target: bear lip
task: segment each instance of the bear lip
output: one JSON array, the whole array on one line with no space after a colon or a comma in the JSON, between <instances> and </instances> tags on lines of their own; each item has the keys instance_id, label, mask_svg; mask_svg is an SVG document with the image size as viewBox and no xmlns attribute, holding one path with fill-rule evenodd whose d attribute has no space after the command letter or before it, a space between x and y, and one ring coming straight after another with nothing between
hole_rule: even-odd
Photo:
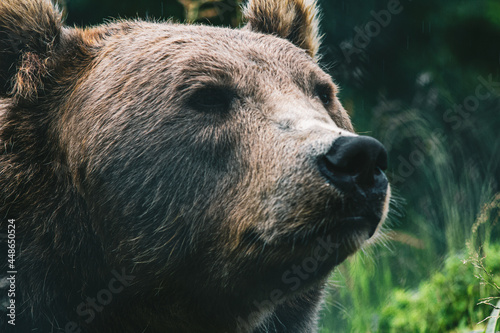
<instances>
[{"instance_id":1,"label":"bear lip","mask_svg":"<svg viewBox=\"0 0 500 333\"><path fill-rule=\"evenodd\" d=\"M342 224L342 227L352 229L353 231L357 231L361 229L368 229L369 234L368 235L370 239L373 236L378 227L381 222L382 216L379 217L374 214L369 216L354 216L342 218L338 221Z\"/></svg>"},{"instance_id":2,"label":"bear lip","mask_svg":"<svg viewBox=\"0 0 500 333\"><path fill-rule=\"evenodd\" d=\"M318 236L331 235L344 235L345 237L343 241L347 239L351 239L356 233L365 231L368 232L368 236L366 240L370 239L375 233L377 229L382 222L383 217L375 212L365 212L364 215L347 216L345 215L338 216L327 223L320 226L320 228L316 228L312 231L308 232L305 238L303 233L298 236L296 232L292 235L288 235L281 239L286 244L288 240L292 240L297 245L296 241L300 239L305 246L310 245Z\"/></svg>"}]
</instances>

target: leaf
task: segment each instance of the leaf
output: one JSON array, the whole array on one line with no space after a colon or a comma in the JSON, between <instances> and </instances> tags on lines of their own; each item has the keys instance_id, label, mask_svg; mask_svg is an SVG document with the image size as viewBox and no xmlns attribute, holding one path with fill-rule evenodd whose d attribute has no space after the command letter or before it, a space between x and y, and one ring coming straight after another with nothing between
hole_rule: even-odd
<instances>
[{"instance_id":1,"label":"leaf","mask_svg":"<svg viewBox=\"0 0 500 333\"><path fill-rule=\"evenodd\" d=\"M495 331L500 314L500 301L498 301L496 306L493 310L490 316L485 333L495 333Z\"/></svg>"}]
</instances>

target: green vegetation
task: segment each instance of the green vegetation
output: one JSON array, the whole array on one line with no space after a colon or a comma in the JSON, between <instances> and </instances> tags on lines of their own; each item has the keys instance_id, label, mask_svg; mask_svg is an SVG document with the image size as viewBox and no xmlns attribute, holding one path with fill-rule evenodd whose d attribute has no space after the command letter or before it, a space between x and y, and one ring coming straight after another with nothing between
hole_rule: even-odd
<instances>
[{"instance_id":1,"label":"green vegetation","mask_svg":"<svg viewBox=\"0 0 500 333\"><path fill-rule=\"evenodd\" d=\"M457 331L475 327L477 323L486 318L492 310L488 305L477 306L479 300L499 291L490 284L481 284L476 275L482 273L463 259L464 255L456 254L447 258L442 269L431 276L429 280L422 282L416 291L397 289L392 291L387 304L382 309L379 324L379 330L383 332L413 333L430 332L447 332L453 330ZM500 246L496 245L484 249L486 257L484 268L490 273L497 275L495 279L497 285L500 280Z\"/></svg>"},{"instance_id":2,"label":"green vegetation","mask_svg":"<svg viewBox=\"0 0 500 333\"><path fill-rule=\"evenodd\" d=\"M435 267L429 261L429 267L433 267L429 277L422 280L415 288L407 289L395 286L406 284L402 281L395 281L398 271L391 272L391 268L398 267L394 262L401 264L401 256L392 250L386 249L369 254L363 253L344 263L332 277L333 290L328 300L330 310L324 313L322 332L342 331L357 332L395 332L399 333L446 332L469 332L473 329L483 332L486 324L478 324L487 318L493 310L492 306L498 298L491 295L500 295L500 243L491 241L491 236L500 219L500 193L493 200L484 206L479 217L472 227L471 237L466 246L460 251L447 255L442 264ZM414 239L399 237L409 244L417 245ZM414 264L423 259L415 258ZM478 246L479 240L482 245Z\"/></svg>"},{"instance_id":3,"label":"green vegetation","mask_svg":"<svg viewBox=\"0 0 500 333\"><path fill-rule=\"evenodd\" d=\"M485 331L487 321L477 324L491 315L496 299L481 299L499 296L500 246L498 221L500 217L500 72L500 6L497 0L458 1L454 0L400 0L396 11L387 16L390 0L319 1L323 11L322 29L325 34L322 63L342 88L340 98L350 113L357 131L377 138L388 148L390 163L388 173L395 195L387 240L356 255L339 267L331 278L332 286L322 321L322 332L456 332ZM144 17L184 19L205 23L237 26L240 22L239 0L193 0L171 1L149 0L140 2L129 0L66 0L69 23L81 25L102 22L104 17Z\"/></svg>"}]
</instances>

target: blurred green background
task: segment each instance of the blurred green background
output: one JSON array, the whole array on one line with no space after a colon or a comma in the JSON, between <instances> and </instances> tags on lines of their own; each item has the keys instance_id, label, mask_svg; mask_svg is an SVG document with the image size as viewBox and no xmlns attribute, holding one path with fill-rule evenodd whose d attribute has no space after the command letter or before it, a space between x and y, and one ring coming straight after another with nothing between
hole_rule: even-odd
<instances>
[{"instance_id":1,"label":"blurred green background","mask_svg":"<svg viewBox=\"0 0 500 333\"><path fill-rule=\"evenodd\" d=\"M351 116L357 131L377 138L388 148L390 161L388 173L395 193L387 238L357 254L339 267L331 278L330 292L321 322L321 332L484 332L491 312L500 292L500 241L499 237L500 200L500 2L496 0L350 0L319 0L322 11L322 31L324 35L321 64L342 88L340 98ZM66 11L67 24L81 26L101 23L112 18L166 19L236 27L241 25L241 1L187 0L60 0Z\"/></svg>"}]
</instances>

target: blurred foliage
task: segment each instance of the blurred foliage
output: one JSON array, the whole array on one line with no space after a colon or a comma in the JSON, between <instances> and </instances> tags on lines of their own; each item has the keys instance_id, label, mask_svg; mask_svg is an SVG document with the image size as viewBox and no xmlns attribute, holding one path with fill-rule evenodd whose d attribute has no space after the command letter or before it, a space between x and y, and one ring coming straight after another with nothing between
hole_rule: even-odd
<instances>
[{"instance_id":1,"label":"blurred foliage","mask_svg":"<svg viewBox=\"0 0 500 333\"><path fill-rule=\"evenodd\" d=\"M130 0L58 0L66 10L67 16L66 23L73 25L84 26L98 24L117 18L128 19L149 19L162 20L171 19L178 22L192 22L237 27L241 21L240 0L200 0L196 1L188 0L169 0L165 1L157 0L143 0L139 2Z\"/></svg>"},{"instance_id":2,"label":"blurred foliage","mask_svg":"<svg viewBox=\"0 0 500 333\"><path fill-rule=\"evenodd\" d=\"M400 0L318 0L322 9L322 29L324 36L321 64L342 87L340 98L350 114L357 131L378 138L388 149L390 161L388 173L396 197L389 223L393 230L389 235L393 240L355 256L339 267L332 279L334 285L323 318L323 332L437 332L468 326L472 328L487 312L484 307L476 307L477 297L486 297L492 289L478 286L474 277L478 268L471 264L463 265L460 260L468 241L475 249L484 248L489 269L497 273L499 228L492 228L500 215L498 209L488 210L488 217L481 210L500 190L500 3L496 0ZM241 0L142 0L65 0L68 23L82 26L101 23L112 18L143 18L192 22L236 27L241 25Z\"/></svg>"},{"instance_id":3,"label":"blurred foliage","mask_svg":"<svg viewBox=\"0 0 500 333\"><path fill-rule=\"evenodd\" d=\"M403 261L408 259L407 255L396 252L389 254L361 253L339 267L331 279L332 291L327 300L328 310L324 312L321 333L336 332L354 332L409 333L470 332L474 330L484 331L484 325L478 324L489 316L492 310L491 303L495 303L500 295L500 244L497 237L492 237L499 228L500 216L500 193L497 193L482 209L472 228L470 237L461 251L453 252L447 255L442 264L432 264L432 253L425 258L415 258L411 262L419 269L425 268L422 264L426 258L431 269L426 269L430 276L421 280L415 287L409 289L404 281L394 281L395 277L404 277L407 272ZM400 267L401 276L391 274L391 267ZM413 246L422 244L411 242L411 238L398 237Z\"/></svg>"},{"instance_id":4,"label":"blurred foliage","mask_svg":"<svg viewBox=\"0 0 500 333\"><path fill-rule=\"evenodd\" d=\"M500 244L488 242L485 246L481 246L480 254L471 247L469 247L468 259L463 259L467 254L459 253L447 257L441 270L435 273L427 280L421 283L416 290L406 290L398 288L392 291L388 299L387 304L383 306L376 331L394 333L454 332L476 330L485 328L477 325L488 317L492 310L491 301L499 297L491 297L492 294L499 295L500 291ZM500 200L494 209L500 209Z\"/></svg>"},{"instance_id":5,"label":"blurred foliage","mask_svg":"<svg viewBox=\"0 0 500 333\"><path fill-rule=\"evenodd\" d=\"M497 289L488 284L481 284L475 276L487 270L491 274L495 275L494 283L499 284L500 280L500 245L496 244L483 249L486 256L481 271L462 259L465 255L456 254L447 258L442 269L432 275L430 279L423 282L415 291L411 290L397 289L393 290L381 312L378 325L378 331L392 333L409 333L446 332L473 329L479 329L476 325L491 313L492 308L485 304L477 305L481 298L485 298L494 293L499 293Z\"/></svg>"}]
</instances>

